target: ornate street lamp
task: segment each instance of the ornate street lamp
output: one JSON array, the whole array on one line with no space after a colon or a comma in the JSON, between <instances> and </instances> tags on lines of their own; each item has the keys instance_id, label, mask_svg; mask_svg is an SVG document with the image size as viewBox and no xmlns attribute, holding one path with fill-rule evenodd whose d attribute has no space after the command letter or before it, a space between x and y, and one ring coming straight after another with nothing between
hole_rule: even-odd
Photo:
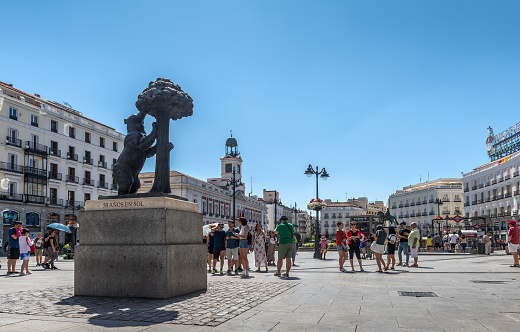
<instances>
[{"instance_id":1,"label":"ornate street lamp","mask_svg":"<svg viewBox=\"0 0 520 332\"><path fill-rule=\"evenodd\" d=\"M326 179L330 177L324 167L320 172L317 165L315 170L310 163L308 167L304 173L309 177L316 174L316 199L319 199L318 180L319 175L323 180L328 180ZM316 213L315 231L314 250L314 255L313 257L317 259L320 258L319 243L320 234L319 219L319 212L321 209L319 207L315 209Z\"/></svg>"},{"instance_id":2,"label":"ornate street lamp","mask_svg":"<svg viewBox=\"0 0 520 332\"><path fill-rule=\"evenodd\" d=\"M242 183L240 179L237 180L236 178L236 174L235 167L233 167L232 174L232 179L228 180L227 183L228 186L232 186L233 190L233 214L232 212L233 219L231 219L235 222L236 205L235 201L236 191L236 187L242 185Z\"/></svg>"}]
</instances>

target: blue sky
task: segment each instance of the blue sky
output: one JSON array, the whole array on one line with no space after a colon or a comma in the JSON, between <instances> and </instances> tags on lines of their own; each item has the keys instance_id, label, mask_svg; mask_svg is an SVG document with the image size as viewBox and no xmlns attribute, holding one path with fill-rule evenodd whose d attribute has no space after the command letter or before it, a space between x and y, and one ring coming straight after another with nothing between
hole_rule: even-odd
<instances>
[{"instance_id":1,"label":"blue sky","mask_svg":"<svg viewBox=\"0 0 520 332\"><path fill-rule=\"evenodd\" d=\"M232 128L244 161L243 171L248 193L253 176L253 194L261 194L262 188L279 190L283 203L303 205L315 195L315 182L303 174L308 164L325 167L332 177L327 181L320 181L320 198L342 199L366 195L371 200L385 200L397 188L427 180L442 177L457 177L488 161L485 142L490 124L497 133L520 121L518 114L520 81L519 1L373 1L29 1L13 1L2 4L4 30L0 55L0 80L49 100L66 101L83 114L126 133L122 119L134 112L137 95L154 79L167 76L194 98L194 116L171 123L171 139L175 146L171 156L171 168L202 179L218 176L226 138ZM154 171L154 160L150 160L143 171Z\"/></svg>"}]
</instances>

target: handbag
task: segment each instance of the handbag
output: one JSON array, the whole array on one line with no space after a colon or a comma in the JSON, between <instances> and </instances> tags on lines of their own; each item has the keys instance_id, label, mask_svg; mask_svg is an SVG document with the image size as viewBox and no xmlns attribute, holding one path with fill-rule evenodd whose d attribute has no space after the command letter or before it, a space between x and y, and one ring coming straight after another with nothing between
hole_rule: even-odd
<instances>
[{"instance_id":1,"label":"handbag","mask_svg":"<svg viewBox=\"0 0 520 332\"><path fill-rule=\"evenodd\" d=\"M27 242L28 241L28 237L26 238L26 242L30 247L30 251L31 253L35 252L35 247L34 245Z\"/></svg>"}]
</instances>

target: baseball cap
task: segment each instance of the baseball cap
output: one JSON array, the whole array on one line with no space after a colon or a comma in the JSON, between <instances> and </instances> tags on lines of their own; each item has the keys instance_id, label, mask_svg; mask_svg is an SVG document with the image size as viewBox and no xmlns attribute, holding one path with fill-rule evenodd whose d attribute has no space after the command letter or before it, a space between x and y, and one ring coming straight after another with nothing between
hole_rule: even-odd
<instances>
[{"instance_id":1,"label":"baseball cap","mask_svg":"<svg viewBox=\"0 0 520 332\"><path fill-rule=\"evenodd\" d=\"M507 223L510 224L516 224L516 221L515 220L511 220Z\"/></svg>"},{"instance_id":2,"label":"baseball cap","mask_svg":"<svg viewBox=\"0 0 520 332\"><path fill-rule=\"evenodd\" d=\"M288 220L288 219L286 216L282 216L280 219L280 221Z\"/></svg>"}]
</instances>

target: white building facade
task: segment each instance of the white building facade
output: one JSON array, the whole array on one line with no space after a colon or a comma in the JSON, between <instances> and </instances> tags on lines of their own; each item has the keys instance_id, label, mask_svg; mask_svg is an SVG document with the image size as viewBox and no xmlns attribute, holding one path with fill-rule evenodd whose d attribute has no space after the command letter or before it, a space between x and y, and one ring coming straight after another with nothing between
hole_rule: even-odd
<instances>
[{"instance_id":1,"label":"white building facade","mask_svg":"<svg viewBox=\"0 0 520 332\"><path fill-rule=\"evenodd\" d=\"M447 215L450 220L444 220L440 223L444 226L452 227L458 225L456 221L450 219L456 216L462 216L462 183L461 179L453 178L445 178L405 187L401 190L397 190L394 194L390 195L388 201L388 206L390 210L390 214L396 217L399 222L405 221L408 226L413 222L416 222L423 235L429 235L438 231L439 225L432 220L438 216L445 218ZM432 221L435 228L432 230Z\"/></svg>"},{"instance_id":2,"label":"white building facade","mask_svg":"<svg viewBox=\"0 0 520 332\"><path fill-rule=\"evenodd\" d=\"M76 219L77 210L83 207L85 200L96 199L100 195L110 195L117 194L117 186L113 183L111 169L123 147L124 135L101 123L85 117L82 113L65 106L19 90L8 84L0 82L0 133L4 138L0 140L0 209L2 213L3 225L0 236L4 244L7 239L7 231L13 222L18 220L31 231L31 236L43 230L47 224L57 222L65 224ZM72 240L61 235L60 242Z\"/></svg>"}]
</instances>

